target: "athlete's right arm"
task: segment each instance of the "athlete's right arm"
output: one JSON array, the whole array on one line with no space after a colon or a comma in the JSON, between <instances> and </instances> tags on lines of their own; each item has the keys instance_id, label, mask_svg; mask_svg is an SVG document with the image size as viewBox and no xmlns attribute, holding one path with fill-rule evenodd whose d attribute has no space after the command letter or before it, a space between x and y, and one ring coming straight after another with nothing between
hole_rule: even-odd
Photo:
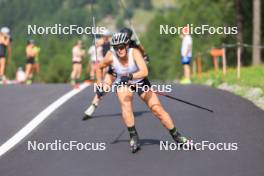
<instances>
[{"instance_id":1,"label":"athlete's right arm","mask_svg":"<svg viewBox=\"0 0 264 176\"><path fill-rule=\"evenodd\" d=\"M112 52L110 51L108 51L105 57L99 64L97 70L96 68L96 72L97 84L100 84L102 82L103 78L103 72L104 68L109 67L107 66L111 65L112 61Z\"/></svg>"}]
</instances>

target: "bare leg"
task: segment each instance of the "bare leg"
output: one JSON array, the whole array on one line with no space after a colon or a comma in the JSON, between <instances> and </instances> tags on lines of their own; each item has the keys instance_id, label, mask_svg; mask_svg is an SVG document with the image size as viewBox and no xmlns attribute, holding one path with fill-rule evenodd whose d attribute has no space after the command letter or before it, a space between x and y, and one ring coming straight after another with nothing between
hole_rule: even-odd
<instances>
[{"instance_id":1,"label":"bare leg","mask_svg":"<svg viewBox=\"0 0 264 176\"><path fill-rule=\"evenodd\" d=\"M6 59L1 58L3 59L1 59L0 57L0 77L3 77L4 76L6 61Z\"/></svg>"},{"instance_id":2,"label":"bare leg","mask_svg":"<svg viewBox=\"0 0 264 176\"><path fill-rule=\"evenodd\" d=\"M190 80L190 68L189 64L185 64L184 67L184 75L185 79Z\"/></svg>"},{"instance_id":3,"label":"bare leg","mask_svg":"<svg viewBox=\"0 0 264 176\"><path fill-rule=\"evenodd\" d=\"M122 116L124 122L127 127L131 127L135 125L134 114L133 116L132 106L133 92L130 92L128 89L128 87L123 87L125 86L118 88L117 93L118 98L121 106Z\"/></svg>"},{"instance_id":4,"label":"bare leg","mask_svg":"<svg viewBox=\"0 0 264 176\"><path fill-rule=\"evenodd\" d=\"M157 96L154 92L150 91L146 92L145 92L140 96L141 98L146 104L150 109L153 114L157 117L166 128L170 130L170 129L174 128L174 124L171 117L170 116L165 110L161 104Z\"/></svg>"},{"instance_id":5,"label":"bare leg","mask_svg":"<svg viewBox=\"0 0 264 176\"><path fill-rule=\"evenodd\" d=\"M26 71L25 72L26 76L26 80L29 79L30 75L31 75L32 65L33 64L26 64Z\"/></svg>"},{"instance_id":6,"label":"bare leg","mask_svg":"<svg viewBox=\"0 0 264 176\"><path fill-rule=\"evenodd\" d=\"M164 109L159 100L157 96L154 92L150 91L146 92L145 92L140 96L141 98L146 104L150 109L152 112L161 122L168 130L174 140L178 143L184 143L188 142L188 139L185 137L181 136L181 135L176 128L170 116Z\"/></svg>"},{"instance_id":7,"label":"bare leg","mask_svg":"<svg viewBox=\"0 0 264 176\"><path fill-rule=\"evenodd\" d=\"M83 120L85 120L91 118L92 115L95 111L99 104L102 99L102 97L98 97L98 96L96 93L92 101L92 103L85 111L85 117L84 115ZM109 74L105 74L105 77L103 83L103 89L106 90L111 86L115 78L111 75Z\"/></svg>"},{"instance_id":8,"label":"bare leg","mask_svg":"<svg viewBox=\"0 0 264 176\"><path fill-rule=\"evenodd\" d=\"M97 63L92 63L91 65L90 76L90 80L94 80L95 79L95 75L97 66Z\"/></svg>"},{"instance_id":9,"label":"bare leg","mask_svg":"<svg viewBox=\"0 0 264 176\"><path fill-rule=\"evenodd\" d=\"M133 153L137 152L140 148L140 146L138 134L136 130L135 124L135 120L132 107L133 94L134 93L130 91L128 87L124 86L121 87L117 89L117 94L121 107L123 121L127 128L130 137L129 144L131 152Z\"/></svg>"},{"instance_id":10,"label":"bare leg","mask_svg":"<svg viewBox=\"0 0 264 176\"><path fill-rule=\"evenodd\" d=\"M104 88L102 89L107 90L111 86L115 78L111 75L109 74L105 74L105 77L103 82ZM95 97L93 99L92 104L96 104L94 105L98 106L101 99L102 98L99 98L96 94Z\"/></svg>"},{"instance_id":11,"label":"bare leg","mask_svg":"<svg viewBox=\"0 0 264 176\"><path fill-rule=\"evenodd\" d=\"M76 65L78 64L73 64L72 68L71 77L71 84L75 84L76 82L76 76L77 74L76 71L77 73L76 69L77 71Z\"/></svg>"},{"instance_id":12,"label":"bare leg","mask_svg":"<svg viewBox=\"0 0 264 176\"><path fill-rule=\"evenodd\" d=\"M79 80L81 76L82 69L82 65L80 64L76 64L76 78L79 82Z\"/></svg>"}]
</instances>

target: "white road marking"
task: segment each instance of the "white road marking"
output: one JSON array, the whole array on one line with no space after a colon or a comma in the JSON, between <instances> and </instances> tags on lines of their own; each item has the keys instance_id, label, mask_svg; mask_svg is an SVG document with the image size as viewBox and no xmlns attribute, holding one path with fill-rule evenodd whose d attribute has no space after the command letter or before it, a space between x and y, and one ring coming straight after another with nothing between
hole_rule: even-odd
<instances>
[{"instance_id":1,"label":"white road marking","mask_svg":"<svg viewBox=\"0 0 264 176\"><path fill-rule=\"evenodd\" d=\"M75 95L77 94L89 86L91 84L83 83L85 84L81 84L78 89L74 89L70 91L61 97L51 104L46 108L42 111L35 117L26 125L8 140L3 144L0 147L0 157L17 144L23 139L41 123L53 112L63 104Z\"/></svg>"}]
</instances>

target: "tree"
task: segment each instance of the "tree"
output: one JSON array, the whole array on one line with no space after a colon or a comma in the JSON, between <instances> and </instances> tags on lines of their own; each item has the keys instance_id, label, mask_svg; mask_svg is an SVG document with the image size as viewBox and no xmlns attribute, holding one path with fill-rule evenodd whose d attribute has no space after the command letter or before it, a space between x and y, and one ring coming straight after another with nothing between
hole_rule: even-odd
<instances>
[{"instance_id":1,"label":"tree","mask_svg":"<svg viewBox=\"0 0 264 176\"><path fill-rule=\"evenodd\" d=\"M257 65L261 64L261 50L258 46L260 45L261 41L261 1L259 0L253 0L253 54L252 52L253 65Z\"/></svg>"},{"instance_id":2,"label":"tree","mask_svg":"<svg viewBox=\"0 0 264 176\"><path fill-rule=\"evenodd\" d=\"M180 55L181 41L178 34L160 34L159 31L160 25L167 25L173 27L185 26L187 24L193 24L194 27L201 26L208 23L211 26L231 26L235 23L234 3L233 1L225 0L214 1L206 0L208 1L200 0L189 0L187 1L180 1L177 7L171 11L165 11L162 13L157 12L155 18L148 24L147 31L143 37L142 42L151 59L149 66L150 68L150 76L155 79L164 80L175 79L176 74L178 78L182 68L180 61L181 53ZM203 69L205 70L211 67L212 62L210 56L207 51L212 47L221 47L222 42L229 43L235 43L235 36L229 35L220 35L216 34L212 35L206 32L203 34L192 34L193 42L193 58L195 58L198 53L203 53ZM235 57L228 55L228 61L230 65L235 63Z\"/></svg>"},{"instance_id":3,"label":"tree","mask_svg":"<svg viewBox=\"0 0 264 176\"><path fill-rule=\"evenodd\" d=\"M238 28L238 34L236 35L237 43L243 44L241 43L243 43L243 23L242 25L243 17L242 8L242 4L241 0L235 0L235 7L236 11L235 9L236 15L235 14L236 18L236 24ZM242 51L241 49L241 53L243 53L243 49L241 46Z\"/></svg>"}]
</instances>

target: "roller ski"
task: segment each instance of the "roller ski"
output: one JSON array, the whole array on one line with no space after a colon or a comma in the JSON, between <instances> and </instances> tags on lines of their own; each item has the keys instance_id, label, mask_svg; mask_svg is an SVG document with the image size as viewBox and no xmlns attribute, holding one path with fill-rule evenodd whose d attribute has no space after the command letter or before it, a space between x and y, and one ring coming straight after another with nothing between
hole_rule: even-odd
<instances>
[{"instance_id":1,"label":"roller ski","mask_svg":"<svg viewBox=\"0 0 264 176\"><path fill-rule=\"evenodd\" d=\"M177 135L173 136L174 141L178 144L179 144L180 147L183 148L183 145L186 145L189 150L195 150L195 148L192 140L189 139L183 136L178 132L177 131Z\"/></svg>"},{"instance_id":2,"label":"roller ski","mask_svg":"<svg viewBox=\"0 0 264 176\"><path fill-rule=\"evenodd\" d=\"M84 113L84 118L83 116L82 120L87 120L91 118L97 107L95 104L91 104Z\"/></svg>"},{"instance_id":3,"label":"roller ski","mask_svg":"<svg viewBox=\"0 0 264 176\"><path fill-rule=\"evenodd\" d=\"M140 150L140 145L139 141L138 136L134 136L131 138L130 139L129 143L130 147L130 151L133 153L135 153Z\"/></svg>"}]
</instances>

